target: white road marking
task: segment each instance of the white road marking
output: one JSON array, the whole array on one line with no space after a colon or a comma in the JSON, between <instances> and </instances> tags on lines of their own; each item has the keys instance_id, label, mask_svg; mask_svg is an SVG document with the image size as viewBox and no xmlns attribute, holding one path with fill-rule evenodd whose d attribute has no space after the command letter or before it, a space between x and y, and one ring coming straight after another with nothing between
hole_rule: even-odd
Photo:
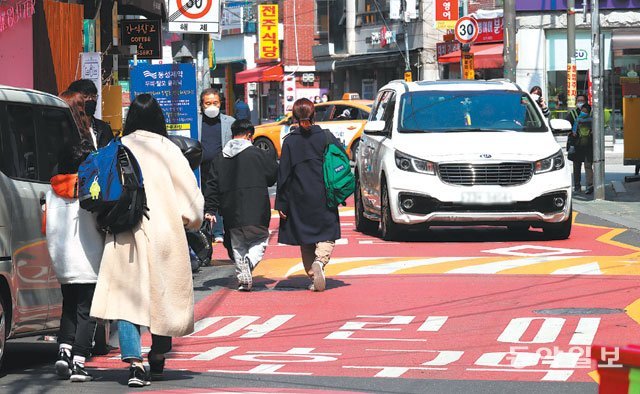
<instances>
[{"instance_id":1,"label":"white road marking","mask_svg":"<svg viewBox=\"0 0 640 394\"><path fill-rule=\"evenodd\" d=\"M576 258L572 256L542 256L540 257L535 257L520 259L501 261L459 268L448 271L445 273L468 274L494 274L504 270L542 263L552 261L558 261Z\"/></svg>"},{"instance_id":2,"label":"white road marking","mask_svg":"<svg viewBox=\"0 0 640 394\"><path fill-rule=\"evenodd\" d=\"M550 273L553 275L603 275L599 265L596 261L592 263L585 264L559 269Z\"/></svg>"},{"instance_id":3,"label":"white road marking","mask_svg":"<svg viewBox=\"0 0 640 394\"><path fill-rule=\"evenodd\" d=\"M448 262L464 260L468 259L468 257L439 257L435 258L399 261L388 263L356 268L339 273L340 276L361 275L389 274L399 270Z\"/></svg>"},{"instance_id":4,"label":"white road marking","mask_svg":"<svg viewBox=\"0 0 640 394\"><path fill-rule=\"evenodd\" d=\"M585 250L578 249L558 248L545 246L527 245L519 245L506 248L501 248L482 251L488 253L505 255L525 257L547 256L573 254L587 251ZM534 250L539 252L519 252L524 250Z\"/></svg>"}]
</instances>

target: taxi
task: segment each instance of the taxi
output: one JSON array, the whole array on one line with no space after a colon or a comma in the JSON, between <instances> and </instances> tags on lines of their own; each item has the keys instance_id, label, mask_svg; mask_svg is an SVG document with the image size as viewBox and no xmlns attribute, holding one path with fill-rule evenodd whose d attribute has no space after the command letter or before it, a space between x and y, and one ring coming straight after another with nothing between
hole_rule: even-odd
<instances>
[{"instance_id":1,"label":"taxi","mask_svg":"<svg viewBox=\"0 0 640 394\"><path fill-rule=\"evenodd\" d=\"M353 160L365 125L369 116L373 100L361 100L357 94L345 93L342 100L338 100L315 104L315 123L321 127L330 130L344 145L348 154ZM283 138L288 134L294 121L290 111L283 118L276 122L256 126L253 138L255 146L268 152L278 158L280 157Z\"/></svg>"}]
</instances>

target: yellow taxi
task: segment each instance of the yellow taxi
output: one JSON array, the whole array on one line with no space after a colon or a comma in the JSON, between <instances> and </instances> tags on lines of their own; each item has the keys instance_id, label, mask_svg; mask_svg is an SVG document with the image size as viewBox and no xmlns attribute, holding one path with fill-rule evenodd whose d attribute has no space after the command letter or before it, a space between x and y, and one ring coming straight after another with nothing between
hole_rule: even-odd
<instances>
[{"instance_id":1,"label":"yellow taxi","mask_svg":"<svg viewBox=\"0 0 640 394\"><path fill-rule=\"evenodd\" d=\"M368 118L373 102L372 100L346 99L315 104L315 123L321 127L330 130L344 145L348 155L353 159L365 124ZM280 158L282 140L289 132L294 120L290 111L280 121L256 126L253 138L254 145ZM345 94L345 97L358 97L353 94Z\"/></svg>"}]
</instances>

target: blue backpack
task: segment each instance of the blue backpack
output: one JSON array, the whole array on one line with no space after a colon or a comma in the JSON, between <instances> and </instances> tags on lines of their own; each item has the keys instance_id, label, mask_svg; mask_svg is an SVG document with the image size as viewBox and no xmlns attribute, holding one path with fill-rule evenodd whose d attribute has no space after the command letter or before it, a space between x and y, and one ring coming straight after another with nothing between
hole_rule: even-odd
<instances>
[{"instance_id":1,"label":"blue backpack","mask_svg":"<svg viewBox=\"0 0 640 394\"><path fill-rule=\"evenodd\" d=\"M132 229L141 222L144 215L148 218L146 200L142 174L137 161L129 149L122 144L120 138L116 138L107 145L90 154L80 166L78 172L78 194L81 208L96 213L98 226L104 231L115 234Z\"/></svg>"}]
</instances>

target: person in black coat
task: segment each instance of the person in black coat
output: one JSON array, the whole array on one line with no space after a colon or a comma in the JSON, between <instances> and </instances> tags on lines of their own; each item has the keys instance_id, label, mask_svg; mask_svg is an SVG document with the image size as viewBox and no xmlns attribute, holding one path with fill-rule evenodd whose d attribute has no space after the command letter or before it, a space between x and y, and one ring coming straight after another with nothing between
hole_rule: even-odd
<instances>
[{"instance_id":1,"label":"person in black coat","mask_svg":"<svg viewBox=\"0 0 640 394\"><path fill-rule=\"evenodd\" d=\"M268 243L269 234L268 230L271 214L268 187L274 185L277 178L278 163L263 150L253 146L251 140L255 129L249 120L237 120L231 125L232 138L212 161L205 191L205 219L214 222L216 212L224 218L225 232L230 238L239 286L239 290L250 291L252 287L252 271L262 259Z\"/></svg>"},{"instance_id":2,"label":"person in black coat","mask_svg":"<svg viewBox=\"0 0 640 394\"><path fill-rule=\"evenodd\" d=\"M97 101L98 93L97 89L93 81L86 79L80 79L70 83L68 90L80 93L82 94L85 100L85 111L86 115L89 119L89 123L95 140L95 148L101 148L107 145L115 137L109 124L99 119L94 116L98 105Z\"/></svg>"},{"instance_id":3,"label":"person in black coat","mask_svg":"<svg viewBox=\"0 0 640 394\"><path fill-rule=\"evenodd\" d=\"M323 130L313 122L315 112L313 102L304 98L296 101L293 106L292 113L299 126L289 133L283 142L278 175L277 193L275 206L280 215L279 242L285 244L300 245L303 263L306 272L314 283L309 288L314 291L324 291L325 285L324 266L329 262L336 240L340 238L340 222L337 208L328 208L323 173L323 155L326 143L326 136ZM334 145L341 146L337 139L332 135Z\"/></svg>"}]
</instances>

